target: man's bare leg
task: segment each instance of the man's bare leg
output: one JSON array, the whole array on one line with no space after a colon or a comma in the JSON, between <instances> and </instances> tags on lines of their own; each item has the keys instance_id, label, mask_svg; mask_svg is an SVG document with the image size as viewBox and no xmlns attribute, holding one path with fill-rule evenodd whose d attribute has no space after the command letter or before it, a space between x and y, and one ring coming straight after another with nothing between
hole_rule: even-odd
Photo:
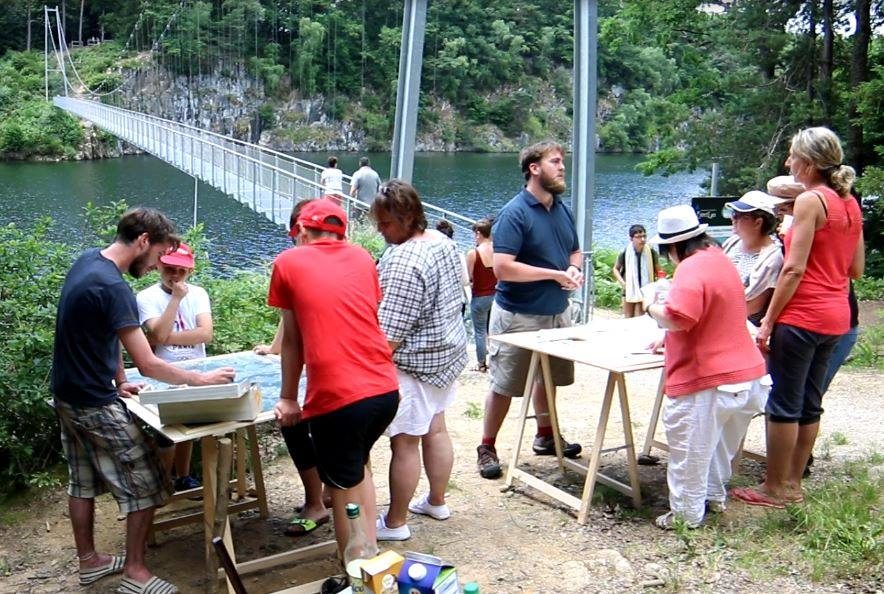
<instances>
[{"instance_id":1,"label":"man's bare leg","mask_svg":"<svg viewBox=\"0 0 884 594\"><path fill-rule=\"evenodd\" d=\"M316 521L320 520L328 516L328 511L325 502L325 496L326 490L323 485L316 467L304 470L298 470L299 475L303 484L305 493L305 500L304 505L298 517L307 518Z\"/></svg>"},{"instance_id":2,"label":"man's bare leg","mask_svg":"<svg viewBox=\"0 0 884 594\"><path fill-rule=\"evenodd\" d=\"M512 398L490 390L486 398L483 422L483 438L497 439L496 438L509 410Z\"/></svg>"},{"instance_id":3,"label":"man's bare leg","mask_svg":"<svg viewBox=\"0 0 884 594\"><path fill-rule=\"evenodd\" d=\"M69 497L69 511L75 543L79 560L79 570L86 570L107 565L110 560L111 555L97 552L94 543L94 499L89 498Z\"/></svg>"},{"instance_id":4,"label":"man's bare leg","mask_svg":"<svg viewBox=\"0 0 884 594\"><path fill-rule=\"evenodd\" d=\"M145 565L145 558L147 535L153 519L156 507L151 507L147 509L131 512L127 515L126 554L126 562L124 568L124 575L143 584L153 575Z\"/></svg>"}]
</instances>

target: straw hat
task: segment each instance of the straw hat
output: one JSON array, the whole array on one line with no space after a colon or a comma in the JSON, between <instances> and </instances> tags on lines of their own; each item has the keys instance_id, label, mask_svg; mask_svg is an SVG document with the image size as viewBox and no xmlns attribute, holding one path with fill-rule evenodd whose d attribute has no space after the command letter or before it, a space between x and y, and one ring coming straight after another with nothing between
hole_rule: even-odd
<instances>
[{"instance_id":1,"label":"straw hat","mask_svg":"<svg viewBox=\"0 0 884 594\"><path fill-rule=\"evenodd\" d=\"M772 195L775 205L794 201L799 194L805 191L805 186L790 175L778 176L771 179L767 182L767 190L768 194Z\"/></svg>"}]
</instances>

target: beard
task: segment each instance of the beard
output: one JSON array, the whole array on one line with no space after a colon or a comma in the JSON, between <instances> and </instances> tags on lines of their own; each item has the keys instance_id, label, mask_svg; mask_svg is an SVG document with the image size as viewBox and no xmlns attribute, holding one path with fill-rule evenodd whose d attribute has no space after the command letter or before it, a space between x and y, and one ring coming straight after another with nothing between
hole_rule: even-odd
<instances>
[{"instance_id":1,"label":"beard","mask_svg":"<svg viewBox=\"0 0 884 594\"><path fill-rule=\"evenodd\" d=\"M545 173L541 172L540 181L541 186L547 191L554 195L560 195L565 191L566 187L565 181L551 176L547 176Z\"/></svg>"},{"instance_id":2,"label":"beard","mask_svg":"<svg viewBox=\"0 0 884 594\"><path fill-rule=\"evenodd\" d=\"M128 273L132 277L137 279L142 277L147 272L149 272L147 262L149 254L145 253L135 258L129 266Z\"/></svg>"}]
</instances>

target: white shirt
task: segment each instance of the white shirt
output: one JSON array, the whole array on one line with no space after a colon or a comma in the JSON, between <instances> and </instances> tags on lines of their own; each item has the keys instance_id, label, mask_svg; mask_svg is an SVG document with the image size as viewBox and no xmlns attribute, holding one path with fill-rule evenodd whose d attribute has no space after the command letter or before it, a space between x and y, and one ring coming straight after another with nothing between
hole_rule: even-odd
<instances>
[{"instance_id":1,"label":"white shirt","mask_svg":"<svg viewBox=\"0 0 884 594\"><path fill-rule=\"evenodd\" d=\"M207 292L201 287L188 284L188 293L180 302L172 328L173 332L196 329L197 325L197 316L204 313L211 313L210 302ZM137 293L137 301L139 312L139 320L142 324L148 320L159 318L163 314L172 298L171 294L165 292L159 282ZM155 354L163 360L172 362L205 357L206 353L205 343L194 345L156 345Z\"/></svg>"},{"instance_id":2,"label":"white shirt","mask_svg":"<svg viewBox=\"0 0 884 594\"><path fill-rule=\"evenodd\" d=\"M330 167L323 170L320 177L320 182L326 191L333 192L343 192L343 173L339 168Z\"/></svg>"}]
</instances>

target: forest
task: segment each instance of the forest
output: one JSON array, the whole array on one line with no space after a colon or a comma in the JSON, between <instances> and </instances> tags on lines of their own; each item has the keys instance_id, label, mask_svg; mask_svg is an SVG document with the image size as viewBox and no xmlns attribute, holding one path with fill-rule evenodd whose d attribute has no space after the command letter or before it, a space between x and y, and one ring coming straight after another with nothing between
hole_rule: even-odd
<instances>
[{"instance_id":1,"label":"forest","mask_svg":"<svg viewBox=\"0 0 884 594\"><path fill-rule=\"evenodd\" d=\"M826 124L840 135L846 150L845 160L862 176L857 188L863 195L881 195L884 190L884 2L875 0L600 0L599 7L597 150L645 154L641 168L645 173L706 169L716 160L722 170L721 194L740 194L782 171L787 143L798 127ZM263 83L266 99L255 116L261 127L296 126L284 109L292 98L320 97L326 119L351 123L365 134L365 149L388 150L392 129L403 4L376 0L61 0L59 6L68 42L89 86L103 93L120 85L126 69L151 67L198 82L206 72L235 73L242 67ZM418 134L435 134L455 150L495 150L481 141L479 133L488 130L514 140L509 146L540 137L570 138L574 5L546 0L498 0L429 0ZM33 0L5 0L0 24L0 157L70 152L80 133L71 118L48 107L42 99L42 5ZM873 212L871 245L880 244L881 205ZM872 269L884 266L873 257Z\"/></svg>"}]
</instances>

